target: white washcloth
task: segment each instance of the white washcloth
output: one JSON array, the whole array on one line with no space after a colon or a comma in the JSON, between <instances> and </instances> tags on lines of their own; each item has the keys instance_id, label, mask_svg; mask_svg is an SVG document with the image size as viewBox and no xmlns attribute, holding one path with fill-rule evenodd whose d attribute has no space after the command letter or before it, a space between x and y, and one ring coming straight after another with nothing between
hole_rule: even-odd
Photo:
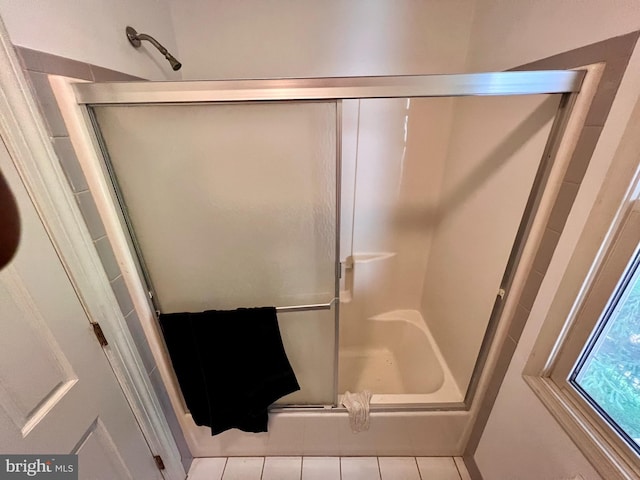
<instances>
[{"instance_id":1,"label":"white washcloth","mask_svg":"<svg viewBox=\"0 0 640 480\"><path fill-rule=\"evenodd\" d=\"M342 398L342 404L346 407L349 414L350 425L353 433L369 430L369 411L370 401L372 396L371 392L365 390L358 393L351 393L347 390Z\"/></svg>"}]
</instances>

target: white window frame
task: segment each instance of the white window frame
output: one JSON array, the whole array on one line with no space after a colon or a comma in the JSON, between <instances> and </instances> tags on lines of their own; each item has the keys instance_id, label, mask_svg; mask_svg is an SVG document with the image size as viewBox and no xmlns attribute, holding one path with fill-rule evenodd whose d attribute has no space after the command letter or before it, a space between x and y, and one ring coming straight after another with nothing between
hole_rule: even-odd
<instances>
[{"instance_id":1,"label":"white window frame","mask_svg":"<svg viewBox=\"0 0 640 480\"><path fill-rule=\"evenodd\" d=\"M589 286L587 295L577 311L572 327L568 333L553 367L550 372L550 379L564 391L581 409L589 411L591 407L582 394L577 391L569 381L575 367L576 362L582 357L593 332L599 324L610 300L617 291L630 263L636 257L640 240L640 199L630 205L620 226L616 231L613 242L607 249L594 277ZM610 428L609 422L597 415L593 419L599 428L606 431ZM614 434L610 439L620 450L626 450L627 446L625 441Z\"/></svg>"},{"instance_id":2,"label":"white window frame","mask_svg":"<svg viewBox=\"0 0 640 480\"><path fill-rule=\"evenodd\" d=\"M637 200L640 185L639 156L640 141L635 130L640 122L640 101L635 108L607 176L580 236L573 246L573 253L560 279L549 279L549 288L555 288L555 295L546 307L545 320L523 374L524 379L598 472L607 480L623 479L628 480L640 478L640 458L633 450L578 392L568 381L569 376L636 249L640 240L640 200ZM531 315L539 313L535 305Z\"/></svg>"}]
</instances>

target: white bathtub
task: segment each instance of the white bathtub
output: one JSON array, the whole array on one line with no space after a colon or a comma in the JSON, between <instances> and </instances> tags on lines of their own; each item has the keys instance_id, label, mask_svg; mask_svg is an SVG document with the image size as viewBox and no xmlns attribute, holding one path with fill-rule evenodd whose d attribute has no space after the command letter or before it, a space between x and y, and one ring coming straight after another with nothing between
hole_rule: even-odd
<instances>
[{"instance_id":1,"label":"white bathtub","mask_svg":"<svg viewBox=\"0 0 640 480\"><path fill-rule=\"evenodd\" d=\"M357 337L341 346L339 354L339 392L368 390L372 392L372 405L432 404L455 403L463 402L463 398L433 338L419 312L415 310L396 310L365 319L359 326Z\"/></svg>"}]
</instances>

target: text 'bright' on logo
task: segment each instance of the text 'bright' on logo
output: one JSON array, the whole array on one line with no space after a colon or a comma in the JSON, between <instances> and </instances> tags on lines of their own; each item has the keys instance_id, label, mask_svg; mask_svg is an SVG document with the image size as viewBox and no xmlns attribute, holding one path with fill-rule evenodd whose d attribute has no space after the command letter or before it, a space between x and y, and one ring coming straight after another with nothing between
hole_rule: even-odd
<instances>
[{"instance_id":1,"label":"text 'bright' on logo","mask_svg":"<svg viewBox=\"0 0 640 480\"><path fill-rule=\"evenodd\" d=\"M51 455L0 455L0 480L8 480L29 479L34 478L38 479L57 480L78 480L78 456L74 454L57 455L53 454Z\"/></svg>"}]
</instances>

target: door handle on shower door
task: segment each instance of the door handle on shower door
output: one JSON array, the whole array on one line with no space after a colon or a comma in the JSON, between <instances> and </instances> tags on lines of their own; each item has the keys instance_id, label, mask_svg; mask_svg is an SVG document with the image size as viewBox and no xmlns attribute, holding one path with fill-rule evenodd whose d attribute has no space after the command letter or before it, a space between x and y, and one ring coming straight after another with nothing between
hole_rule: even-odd
<instances>
[{"instance_id":1,"label":"door handle on shower door","mask_svg":"<svg viewBox=\"0 0 640 480\"><path fill-rule=\"evenodd\" d=\"M347 256L344 260L340 262L341 273L340 277L340 303L351 303L353 293L354 269L355 264L353 256Z\"/></svg>"}]
</instances>

